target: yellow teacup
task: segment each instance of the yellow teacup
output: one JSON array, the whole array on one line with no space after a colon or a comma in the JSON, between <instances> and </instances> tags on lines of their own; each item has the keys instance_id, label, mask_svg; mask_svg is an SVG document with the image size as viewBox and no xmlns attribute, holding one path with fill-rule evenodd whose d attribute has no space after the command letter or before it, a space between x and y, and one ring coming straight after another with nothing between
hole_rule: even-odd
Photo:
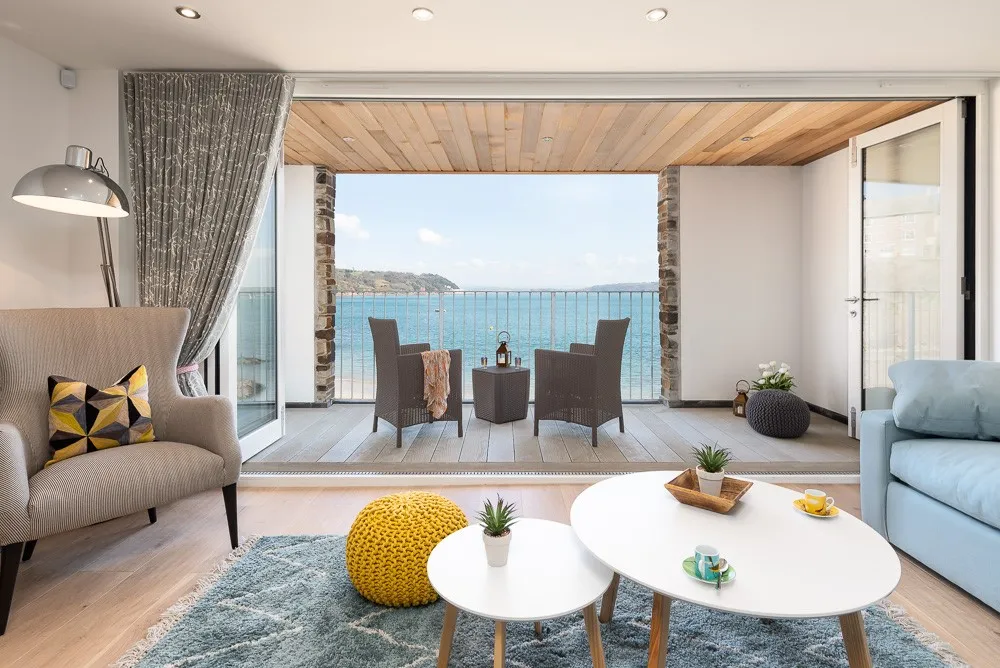
<instances>
[{"instance_id":1,"label":"yellow teacup","mask_svg":"<svg viewBox=\"0 0 1000 668\"><path fill-rule=\"evenodd\" d=\"M804 504L806 511L814 513L826 513L834 504L834 498L826 495L825 491L814 489L807 489L804 493Z\"/></svg>"}]
</instances>

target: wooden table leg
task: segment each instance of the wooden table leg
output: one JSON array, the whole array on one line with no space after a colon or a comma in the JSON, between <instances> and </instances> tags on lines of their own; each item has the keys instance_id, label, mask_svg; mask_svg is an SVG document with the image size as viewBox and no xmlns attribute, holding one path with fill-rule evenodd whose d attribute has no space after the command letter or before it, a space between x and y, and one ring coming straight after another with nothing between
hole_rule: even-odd
<instances>
[{"instance_id":1,"label":"wooden table leg","mask_svg":"<svg viewBox=\"0 0 1000 668\"><path fill-rule=\"evenodd\" d=\"M873 668L861 611L841 616L839 619L850 668Z\"/></svg>"},{"instance_id":2,"label":"wooden table leg","mask_svg":"<svg viewBox=\"0 0 1000 668\"><path fill-rule=\"evenodd\" d=\"M438 668L447 668L450 656L456 624L458 612L457 608L449 603L446 603L444 621L443 625L437 664Z\"/></svg>"},{"instance_id":3,"label":"wooden table leg","mask_svg":"<svg viewBox=\"0 0 1000 668\"><path fill-rule=\"evenodd\" d=\"M649 651L647 668L665 668L668 645L671 599L658 593L654 593L651 624Z\"/></svg>"},{"instance_id":4,"label":"wooden table leg","mask_svg":"<svg viewBox=\"0 0 1000 668\"><path fill-rule=\"evenodd\" d=\"M583 610L584 617L591 655L594 668L606 668L605 658L601 636L601 630L596 605L592 603Z\"/></svg>"},{"instance_id":5,"label":"wooden table leg","mask_svg":"<svg viewBox=\"0 0 1000 668\"><path fill-rule=\"evenodd\" d=\"M606 591L602 599L600 613L600 622L605 624L610 622L612 618L617 597L620 581L620 575L615 573L609 587Z\"/></svg>"},{"instance_id":6,"label":"wooden table leg","mask_svg":"<svg viewBox=\"0 0 1000 668\"><path fill-rule=\"evenodd\" d=\"M494 668L503 668L505 664L505 651L506 623L503 621L495 621L495 628L494 657Z\"/></svg>"},{"instance_id":7,"label":"wooden table leg","mask_svg":"<svg viewBox=\"0 0 1000 668\"><path fill-rule=\"evenodd\" d=\"M534 623L534 628L535 634L537 639L542 639L543 635L543 629L542 624L539 620Z\"/></svg>"}]
</instances>

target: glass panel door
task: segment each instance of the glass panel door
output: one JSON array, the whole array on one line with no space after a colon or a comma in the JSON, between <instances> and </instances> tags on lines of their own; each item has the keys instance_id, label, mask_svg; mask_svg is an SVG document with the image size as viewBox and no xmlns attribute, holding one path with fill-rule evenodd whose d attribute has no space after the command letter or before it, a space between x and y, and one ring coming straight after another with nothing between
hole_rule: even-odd
<instances>
[{"instance_id":1,"label":"glass panel door","mask_svg":"<svg viewBox=\"0 0 1000 668\"><path fill-rule=\"evenodd\" d=\"M941 125L933 125L863 149L863 167L862 366L862 409L889 408L894 397L887 369L893 364L906 359L941 359Z\"/></svg>"},{"instance_id":2,"label":"glass panel door","mask_svg":"<svg viewBox=\"0 0 1000 668\"><path fill-rule=\"evenodd\" d=\"M236 308L235 333L237 427L241 441L246 437L279 420L279 398L278 321L277 287L278 283L277 244L276 188L272 186L258 232L239 291Z\"/></svg>"},{"instance_id":3,"label":"glass panel door","mask_svg":"<svg viewBox=\"0 0 1000 668\"><path fill-rule=\"evenodd\" d=\"M894 363L914 359L958 359L964 355L964 296L962 286L964 247L964 172L963 168L964 130L960 101L953 100L860 135L851 141L850 162L849 292L845 297L848 318L849 354L849 432L856 437L861 411L890 408L895 395L888 373Z\"/></svg>"}]
</instances>

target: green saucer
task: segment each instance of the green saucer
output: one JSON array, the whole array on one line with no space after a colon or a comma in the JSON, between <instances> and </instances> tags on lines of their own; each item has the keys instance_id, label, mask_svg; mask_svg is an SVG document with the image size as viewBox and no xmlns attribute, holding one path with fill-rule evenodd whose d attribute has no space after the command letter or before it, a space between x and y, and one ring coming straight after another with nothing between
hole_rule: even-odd
<instances>
[{"instance_id":1,"label":"green saucer","mask_svg":"<svg viewBox=\"0 0 1000 668\"><path fill-rule=\"evenodd\" d=\"M693 579L706 584L716 584L715 580L706 580L699 577L696 573L695 560L693 556L685 559L682 564L684 572ZM735 570L732 565L729 565L726 571L722 574L722 584L727 584L731 582L735 579Z\"/></svg>"}]
</instances>

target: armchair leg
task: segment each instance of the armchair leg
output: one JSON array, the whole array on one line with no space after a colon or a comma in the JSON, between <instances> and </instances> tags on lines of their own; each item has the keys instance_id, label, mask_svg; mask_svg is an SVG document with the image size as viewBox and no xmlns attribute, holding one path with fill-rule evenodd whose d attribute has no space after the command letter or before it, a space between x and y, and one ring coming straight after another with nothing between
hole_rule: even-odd
<instances>
[{"instance_id":1,"label":"armchair leg","mask_svg":"<svg viewBox=\"0 0 1000 668\"><path fill-rule=\"evenodd\" d=\"M25 543L22 561L29 561L33 554L33 552L37 543L37 540L32 540Z\"/></svg>"},{"instance_id":2,"label":"armchair leg","mask_svg":"<svg viewBox=\"0 0 1000 668\"><path fill-rule=\"evenodd\" d=\"M237 509L237 495L236 482L222 488L227 517L230 538L232 548L236 549L239 545Z\"/></svg>"},{"instance_id":3,"label":"armchair leg","mask_svg":"<svg viewBox=\"0 0 1000 668\"><path fill-rule=\"evenodd\" d=\"M463 437L463 418L462 411L460 405L459 409L457 425L457 432L459 438Z\"/></svg>"},{"instance_id":4,"label":"armchair leg","mask_svg":"<svg viewBox=\"0 0 1000 668\"><path fill-rule=\"evenodd\" d=\"M625 433L625 429L624 420L623 416L619 416L619 423L620 433Z\"/></svg>"},{"instance_id":5,"label":"armchair leg","mask_svg":"<svg viewBox=\"0 0 1000 668\"><path fill-rule=\"evenodd\" d=\"M5 633L10 613L17 574L23 551L24 543L14 543L2 547L2 553L0 553L0 636Z\"/></svg>"},{"instance_id":6,"label":"armchair leg","mask_svg":"<svg viewBox=\"0 0 1000 668\"><path fill-rule=\"evenodd\" d=\"M373 433L377 432L378 422L378 416L376 413L373 418Z\"/></svg>"},{"instance_id":7,"label":"armchair leg","mask_svg":"<svg viewBox=\"0 0 1000 668\"><path fill-rule=\"evenodd\" d=\"M598 447L598 427L595 426L591 428L592 430L592 447Z\"/></svg>"},{"instance_id":8,"label":"armchair leg","mask_svg":"<svg viewBox=\"0 0 1000 668\"><path fill-rule=\"evenodd\" d=\"M402 427L397 427L396 444L396 448L401 448L402 442Z\"/></svg>"},{"instance_id":9,"label":"armchair leg","mask_svg":"<svg viewBox=\"0 0 1000 668\"><path fill-rule=\"evenodd\" d=\"M152 508L149 508L147 512L148 512L149 524L156 524L157 518L156 507Z\"/></svg>"},{"instance_id":10,"label":"armchair leg","mask_svg":"<svg viewBox=\"0 0 1000 668\"><path fill-rule=\"evenodd\" d=\"M538 437L539 433L539 420L536 414L534 421L534 436Z\"/></svg>"}]
</instances>

